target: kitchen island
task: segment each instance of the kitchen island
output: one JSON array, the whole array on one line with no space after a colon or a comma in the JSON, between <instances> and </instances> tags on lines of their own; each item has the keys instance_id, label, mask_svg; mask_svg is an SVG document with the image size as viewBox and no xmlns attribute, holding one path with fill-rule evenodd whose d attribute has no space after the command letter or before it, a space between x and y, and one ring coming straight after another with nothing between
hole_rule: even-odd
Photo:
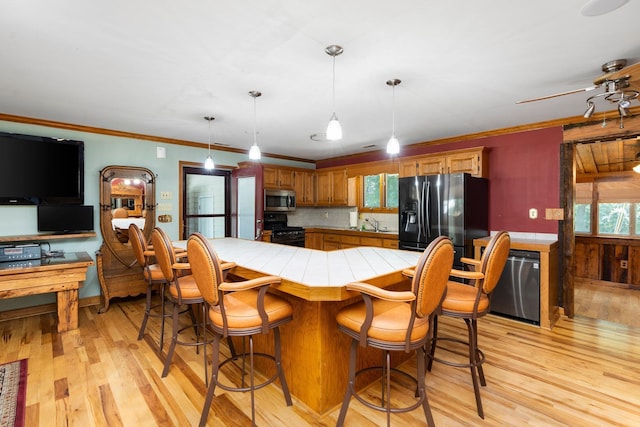
<instances>
[{"instance_id":1,"label":"kitchen island","mask_svg":"<svg viewBox=\"0 0 640 427\"><path fill-rule=\"evenodd\" d=\"M400 274L403 269L416 265L421 253L382 248L360 247L328 252L291 246L229 238L210 240L221 259L235 262L236 266L230 272L230 278L241 280L268 275L276 275L282 277L282 284L272 287L273 291L287 299L294 307L293 321L281 328L283 366L291 393L315 411L321 414L332 409L341 402L347 382L350 338L338 330L335 317L339 309L361 298L359 294L345 291L346 284L356 281L364 281L380 287L409 289L410 281ZM358 359L361 366L378 365L381 359L381 352L367 348ZM272 351L272 339L259 336L255 340L257 350ZM270 375L272 367L268 366L257 366L262 371ZM400 354L393 362L398 363L411 355ZM186 247L186 241L175 242L176 247Z\"/></svg>"}]
</instances>

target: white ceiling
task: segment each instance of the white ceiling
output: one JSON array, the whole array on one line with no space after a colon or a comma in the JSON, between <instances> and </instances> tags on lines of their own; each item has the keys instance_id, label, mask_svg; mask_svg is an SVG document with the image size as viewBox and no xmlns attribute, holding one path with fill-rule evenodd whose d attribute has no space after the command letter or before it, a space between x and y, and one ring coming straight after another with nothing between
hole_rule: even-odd
<instances>
[{"instance_id":1,"label":"white ceiling","mask_svg":"<svg viewBox=\"0 0 640 427\"><path fill-rule=\"evenodd\" d=\"M516 106L516 101L589 86L607 61L626 57L631 64L640 61L638 26L640 0L634 0L603 16L585 17L580 12L587 0L549 0L527 1L501 0L397 0L389 3L366 0L240 0L138 1L3 0L0 4L0 112L11 114L156 136L208 143L208 124L202 116L213 115L212 141L243 149L251 147L253 127L253 100L247 92L258 89L264 95L256 100L258 142L263 152L316 160L384 148L392 130L392 89L384 83L395 77L403 81L395 90L396 133L402 145L583 114L589 94L581 93ZM323 51L329 44L343 45L344 53L336 58L336 110L345 134L341 142L311 141L310 134L324 133L332 111L332 58Z\"/></svg>"}]
</instances>

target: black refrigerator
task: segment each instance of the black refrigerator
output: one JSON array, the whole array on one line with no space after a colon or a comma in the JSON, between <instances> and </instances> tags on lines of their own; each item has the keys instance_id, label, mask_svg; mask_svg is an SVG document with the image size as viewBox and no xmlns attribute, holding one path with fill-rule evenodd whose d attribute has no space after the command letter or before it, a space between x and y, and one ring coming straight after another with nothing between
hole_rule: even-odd
<instances>
[{"instance_id":1,"label":"black refrigerator","mask_svg":"<svg viewBox=\"0 0 640 427\"><path fill-rule=\"evenodd\" d=\"M454 268L460 269L463 267L460 261L461 257L473 258L473 239L488 236L488 181L484 178L478 178L465 173L405 177L399 179L399 249L423 251L431 241L440 236L448 236L453 242L455 251Z\"/></svg>"}]
</instances>

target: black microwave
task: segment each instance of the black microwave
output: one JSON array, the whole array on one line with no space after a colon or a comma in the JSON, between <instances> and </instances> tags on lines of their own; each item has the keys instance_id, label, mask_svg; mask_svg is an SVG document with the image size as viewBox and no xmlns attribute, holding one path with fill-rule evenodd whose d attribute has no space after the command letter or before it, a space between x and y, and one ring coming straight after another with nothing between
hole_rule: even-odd
<instances>
[{"instance_id":1,"label":"black microwave","mask_svg":"<svg viewBox=\"0 0 640 427\"><path fill-rule=\"evenodd\" d=\"M283 190L265 189L264 207L264 211L269 212L283 212L296 210L296 198L294 190Z\"/></svg>"}]
</instances>

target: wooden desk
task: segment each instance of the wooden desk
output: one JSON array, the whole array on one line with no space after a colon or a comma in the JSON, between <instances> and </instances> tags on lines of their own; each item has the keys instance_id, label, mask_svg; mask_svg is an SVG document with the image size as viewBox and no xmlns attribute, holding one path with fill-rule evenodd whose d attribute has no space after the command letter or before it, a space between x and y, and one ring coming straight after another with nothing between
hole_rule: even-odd
<instances>
[{"instance_id":1,"label":"wooden desk","mask_svg":"<svg viewBox=\"0 0 640 427\"><path fill-rule=\"evenodd\" d=\"M78 252L74 253L66 253L64 257L48 258L26 261L6 262L0 264L0 298L12 298L54 292L57 298L58 332L63 332L78 328L78 291L86 278L88 267L94 264L92 258L85 252Z\"/></svg>"},{"instance_id":2,"label":"wooden desk","mask_svg":"<svg viewBox=\"0 0 640 427\"><path fill-rule=\"evenodd\" d=\"M401 274L402 270L416 265L421 253L373 247L361 247L329 252L262 242L227 238L210 240L221 259L235 262L236 266L229 273L229 279L243 280L268 275L276 275L282 278L282 284L272 286L272 291L289 301L293 307L293 321L281 327L282 364L290 391L298 399L315 411L322 414L335 408L342 400L348 379L349 350L351 339L338 330L335 318L339 309L361 299L359 292L346 292L345 285L353 281L364 281L383 288L409 288L410 281ZM383 356L379 350L368 348L359 351L358 368L379 365ZM272 337L259 335L254 338L256 351L273 352ZM272 364L256 360L256 368L267 376L273 375ZM395 366L412 355L396 352L392 362ZM177 247L186 247L186 241L174 242ZM373 371L372 376L379 374Z\"/></svg>"}]
</instances>

